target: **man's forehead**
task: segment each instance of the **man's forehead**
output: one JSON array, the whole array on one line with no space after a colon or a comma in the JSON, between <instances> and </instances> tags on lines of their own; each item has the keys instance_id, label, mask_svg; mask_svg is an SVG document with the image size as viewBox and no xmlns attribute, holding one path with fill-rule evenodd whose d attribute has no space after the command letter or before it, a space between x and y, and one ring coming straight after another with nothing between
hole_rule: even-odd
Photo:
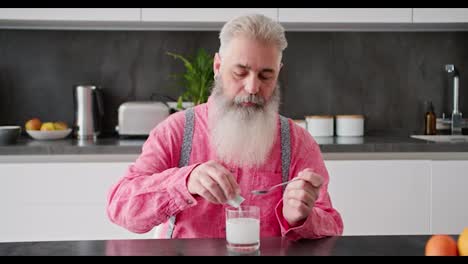
<instances>
[{"instance_id":1,"label":"man's forehead","mask_svg":"<svg viewBox=\"0 0 468 264\"><path fill-rule=\"evenodd\" d=\"M248 63L244 64L240 63L237 63L236 65L235 63L235 67L247 70L252 70L252 68ZM274 68L270 67L261 67L261 68L257 70L263 72L273 72L275 71Z\"/></svg>"},{"instance_id":2,"label":"man's forehead","mask_svg":"<svg viewBox=\"0 0 468 264\"><path fill-rule=\"evenodd\" d=\"M250 57L263 56L263 59L270 59L274 57L279 57L280 53L276 46L272 43L270 43L250 38L238 37L240 38L234 38L223 51L223 57Z\"/></svg>"}]
</instances>

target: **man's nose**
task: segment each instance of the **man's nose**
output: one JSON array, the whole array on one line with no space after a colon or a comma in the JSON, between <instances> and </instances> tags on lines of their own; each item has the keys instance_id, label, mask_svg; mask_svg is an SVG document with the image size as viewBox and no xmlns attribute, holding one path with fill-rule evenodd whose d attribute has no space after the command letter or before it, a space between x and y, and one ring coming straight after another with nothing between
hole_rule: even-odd
<instances>
[{"instance_id":1,"label":"man's nose","mask_svg":"<svg viewBox=\"0 0 468 264\"><path fill-rule=\"evenodd\" d=\"M244 88L247 93L252 94L256 94L259 92L260 88L260 80L259 80L255 77L251 77L246 80Z\"/></svg>"}]
</instances>

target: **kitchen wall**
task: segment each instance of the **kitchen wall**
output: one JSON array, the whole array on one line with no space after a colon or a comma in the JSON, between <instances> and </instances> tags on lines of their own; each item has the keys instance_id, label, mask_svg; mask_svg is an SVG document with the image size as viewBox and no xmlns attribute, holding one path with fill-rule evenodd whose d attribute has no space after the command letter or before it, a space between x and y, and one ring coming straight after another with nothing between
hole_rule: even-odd
<instances>
[{"instance_id":1,"label":"kitchen wall","mask_svg":"<svg viewBox=\"0 0 468 264\"><path fill-rule=\"evenodd\" d=\"M284 65L280 77L282 97L281 114L297 119L310 114L363 114L366 118L366 135L404 135L423 132L424 100L433 100L437 116L451 112L452 95L450 78L444 70L444 64L453 63L460 70L460 107L463 114L468 115L468 32L287 32L289 44L283 56ZM72 88L75 84L97 84L104 88L105 115L104 135L112 135L117 121L117 108L121 103L131 100L149 100L153 92L177 97L182 88L176 86L170 75L184 71L182 63L166 55L167 51L190 55L202 46L213 54L218 48L218 32L110 31L13 30L0 30L0 125L11 124L23 124L29 118L38 117L44 120L62 120L72 125L74 115L73 111Z\"/></svg>"}]
</instances>

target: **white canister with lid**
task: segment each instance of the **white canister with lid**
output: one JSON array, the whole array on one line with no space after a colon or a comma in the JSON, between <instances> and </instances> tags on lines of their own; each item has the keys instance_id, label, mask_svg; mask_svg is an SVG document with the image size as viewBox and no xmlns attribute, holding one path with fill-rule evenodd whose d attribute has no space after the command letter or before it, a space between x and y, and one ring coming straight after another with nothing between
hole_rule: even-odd
<instances>
[{"instance_id":1,"label":"white canister with lid","mask_svg":"<svg viewBox=\"0 0 468 264\"><path fill-rule=\"evenodd\" d=\"M333 116L327 115L311 115L306 117L307 129L311 135L315 137L318 136L333 136L334 134L334 120Z\"/></svg>"},{"instance_id":2,"label":"white canister with lid","mask_svg":"<svg viewBox=\"0 0 468 264\"><path fill-rule=\"evenodd\" d=\"M362 115L337 115L336 118L336 135L339 136L363 136L364 134L364 116Z\"/></svg>"}]
</instances>

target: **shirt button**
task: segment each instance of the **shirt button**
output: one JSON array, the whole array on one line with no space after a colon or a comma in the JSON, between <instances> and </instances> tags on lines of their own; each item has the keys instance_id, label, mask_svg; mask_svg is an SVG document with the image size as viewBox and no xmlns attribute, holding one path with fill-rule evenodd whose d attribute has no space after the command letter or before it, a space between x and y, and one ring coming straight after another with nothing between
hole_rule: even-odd
<instances>
[{"instance_id":1,"label":"shirt button","mask_svg":"<svg viewBox=\"0 0 468 264\"><path fill-rule=\"evenodd\" d=\"M190 200L187 200L188 205L189 204L190 204L194 203Z\"/></svg>"}]
</instances>

